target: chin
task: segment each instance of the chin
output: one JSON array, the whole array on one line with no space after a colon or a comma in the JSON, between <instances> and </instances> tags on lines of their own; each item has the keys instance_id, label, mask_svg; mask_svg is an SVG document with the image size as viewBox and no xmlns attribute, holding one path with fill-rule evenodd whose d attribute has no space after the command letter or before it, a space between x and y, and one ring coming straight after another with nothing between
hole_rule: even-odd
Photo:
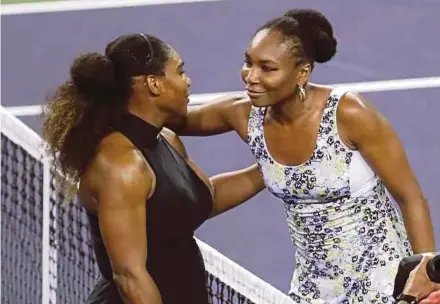
<instances>
[{"instance_id":1,"label":"chin","mask_svg":"<svg viewBox=\"0 0 440 304\"><path fill-rule=\"evenodd\" d=\"M264 98L250 98L250 100L251 104L255 107L265 107L270 106L270 102L266 101L268 100Z\"/></svg>"},{"instance_id":2,"label":"chin","mask_svg":"<svg viewBox=\"0 0 440 304\"><path fill-rule=\"evenodd\" d=\"M188 110L188 105L185 105L185 107L181 109L181 111L179 113L180 116L185 117L187 116Z\"/></svg>"}]
</instances>

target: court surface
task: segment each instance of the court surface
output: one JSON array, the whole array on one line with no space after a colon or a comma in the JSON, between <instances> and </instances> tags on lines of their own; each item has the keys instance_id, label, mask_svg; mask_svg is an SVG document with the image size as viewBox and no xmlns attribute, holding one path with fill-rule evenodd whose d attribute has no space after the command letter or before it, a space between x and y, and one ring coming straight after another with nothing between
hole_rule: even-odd
<instances>
[{"instance_id":1,"label":"court surface","mask_svg":"<svg viewBox=\"0 0 440 304\"><path fill-rule=\"evenodd\" d=\"M440 47L438 15L440 2L427 0L413 1L365 1L319 0L313 1L275 0L233 0L227 1L205 1L194 3L161 4L132 7L34 13L2 14L2 27L2 83L1 98L3 107L21 107L41 104L48 93L67 76L69 66L74 56L86 51L103 51L106 43L118 35L131 32L144 32L156 35L170 43L184 58L187 72L192 79L192 93L196 94L243 90L239 73L243 60L243 54L250 37L259 25L291 8L308 6L321 10L333 23L338 42L338 55L326 65L317 65L312 78L313 82L329 84L368 82L359 86L365 97L380 109L397 131L405 147L412 166L429 200L436 234L437 250L440 250L440 159L440 122L438 116L440 109ZM293 268L294 247L291 243L282 203L265 191L246 204L206 223L197 231L197 236L233 260L283 291L287 293ZM210 175L247 166L253 163L253 159L245 144L233 133L206 138L183 138L190 156ZM42 122L38 115L19 115L20 119L38 132ZM12 108L17 113L25 113L26 108ZM401 79L412 79L402 85Z\"/></svg>"}]
</instances>

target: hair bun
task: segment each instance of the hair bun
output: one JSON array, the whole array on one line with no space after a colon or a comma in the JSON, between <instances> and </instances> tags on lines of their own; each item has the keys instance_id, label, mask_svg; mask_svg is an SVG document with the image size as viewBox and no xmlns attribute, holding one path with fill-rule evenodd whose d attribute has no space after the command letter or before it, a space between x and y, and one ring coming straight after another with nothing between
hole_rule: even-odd
<instances>
[{"instance_id":1,"label":"hair bun","mask_svg":"<svg viewBox=\"0 0 440 304\"><path fill-rule=\"evenodd\" d=\"M333 34L333 29L330 23L326 17L318 11L310 9L293 9L288 11L283 15L294 19L298 22L301 34L301 40L305 43L311 46L313 55L313 60L319 63L323 63L328 61L336 54L337 48L337 42Z\"/></svg>"},{"instance_id":2,"label":"hair bun","mask_svg":"<svg viewBox=\"0 0 440 304\"><path fill-rule=\"evenodd\" d=\"M78 92L79 93L95 101L100 101L108 96L111 96L112 92L116 87L117 83L113 64L107 56L97 53L85 53L76 58L73 63L70 70L71 78Z\"/></svg>"},{"instance_id":3,"label":"hair bun","mask_svg":"<svg viewBox=\"0 0 440 304\"><path fill-rule=\"evenodd\" d=\"M323 63L328 61L336 54L337 46L337 41L333 36L329 36L328 33L324 32L321 30L316 30L316 33L313 37L313 44L315 51L314 60L319 63Z\"/></svg>"}]
</instances>

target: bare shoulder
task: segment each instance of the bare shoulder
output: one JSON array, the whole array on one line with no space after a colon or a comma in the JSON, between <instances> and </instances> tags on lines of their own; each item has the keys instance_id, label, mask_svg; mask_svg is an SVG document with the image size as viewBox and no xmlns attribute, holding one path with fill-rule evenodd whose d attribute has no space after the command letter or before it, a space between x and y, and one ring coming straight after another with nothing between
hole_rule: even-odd
<instances>
[{"instance_id":1,"label":"bare shoulder","mask_svg":"<svg viewBox=\"0 0 440 304\"><path fill-rule=\"evenodd\" d=\"M365 98L358 93L352 92L348 92L342 96L340 102L338 109L338 113L341 118L346 118L350 119L363 114L367 111L375 110L372 104L368 102Z\"/></svg>"},{"instance_id":2,"label":"bare shoulder","mask_svg":"<svg viewBox=\"0 0 440 304\"><path fill-rule=\"evenodd\" d=\"M251 108L251 104L252 105L250 100L249 97L243 96L242 98L236 99L235 99L233 103L235 107L246 110L249 110Z\"/></svg>"},{"instance_id":3,"label":"bare shoulder","mask_svg":"<svg viewBox=\"0 0 440 304\"><path fill-rule=\"evenodd\" d=\"M180 153L186 158L188 157L185 146L177 134L171 130L167 128L163 128L161 132L161 135L166 139L168 143L172 145L174 149L175 149Z\"/></svg>"},{"instance_id":4,"label":"bare shoulder","mask_svg":"<svg viewBox=\"0 0 440 304\"><path fill-rule=\"evenodd\" d=\"M137 148L125 137L119 133L112 133L104 138L99 144L95 155L88 167L86 176L92 177L92 181L95 186L117 183L121 185L134 186L147 183L151 176L149 168L144 158Z\"/></svg>"},{"instance_id":5,"label":"bare shoulder","mask_svg":"<svg viewBox=\"0 0 440 304\"><path fill-rule=\"evenodd\" d=\"M140 152L126 137L119 133L112 133L104 138L100 143L94 156L81 176L79 191L81 202L90 212L97 213L100 206L114 207L118 208L127 203L133 205L148 198L153 193L155 186L155 176L153 171ZM143 199L136 199L137 196Z\"/></svg>"},{"instance_id":6,"label":"bare shoulder","mask_svg":"<svg viewBox=\"0 0 440 304\"><path fill-rule=\"evenodd\" d=\"M357 124L362 123L374 123L386 119L375 106L358 93L348 92L341 98L340 104L338 108L338 119L342 119L344 122Z\"/></svg>"},{"instance_id":7,"label":"bare shoulder","mask_svg":"<svg viewBox=\"0 0 440 304\"><path fill-rule=\"evenodd\" d=\"M226 113L228 113L228 120L230 124L236 131L242 139L246 140L247 136L247 132L250 112L251 110L252 104L248 96L240 99L235 100L231 103L230 107Z\"/></svg>"},{"instance_id":8,"label":"bare shoulder","mask_svg":"<svg viewBox=\"0 0 440 304\"><path fill-rule=\"evenodd\" d=\"M375 106L358 93L348 92L341 98L337 113L338 127L341 135L348 139L349 143L353 143L355 144L358 138L368 136L373 136L382 130L385 125L388 125L386 118L377 110Z\"/></svg>"},{"instance_id":9,"label":"bare shoulder","mask_svg":"<svg viewBox=\"0 0 440 304\"><path fill-rule=\"evenodd\" d=\"M100 166L109 170L113 169L109 167L136 167L143 168L144 161L140 153L137 149L126 137L119 133L112 133L106 137L102 140L98 147L97 152L95 159L96 164Z\"/></svg>"},{"instance_id":10,"label":"bare shoulder","mask_svg":"<svg viewBox=\"0 0 440 304\"><path fill-rule=\"evenodd\" d=\"M234 111L232 112L241 117L245 117L247 119L249 115L250 110L252 106L250 99L247 97L242 97L244 98L237 99L231 102L231 107Z\"/></svg>"}]
</instances>

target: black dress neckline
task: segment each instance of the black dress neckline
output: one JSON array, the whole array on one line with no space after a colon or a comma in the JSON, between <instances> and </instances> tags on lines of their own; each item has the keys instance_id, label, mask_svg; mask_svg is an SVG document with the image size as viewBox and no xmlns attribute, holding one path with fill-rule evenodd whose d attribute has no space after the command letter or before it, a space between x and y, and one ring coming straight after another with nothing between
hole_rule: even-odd
<instances>
[{"instance_id":1,"label":"black dress neckline","mask_svg":"<svg viewBox=\"0 0 440 304\"><path fill-rule=\"evenodd\" d=\"M130 134L130 139L134 145L139 147L154 146L156 145L159 139L162 128L157 127L146 121L138 116L133 114L129 112L125 112L119 122L113 126L124 134Z\"/></svg>"}]
</instances>

